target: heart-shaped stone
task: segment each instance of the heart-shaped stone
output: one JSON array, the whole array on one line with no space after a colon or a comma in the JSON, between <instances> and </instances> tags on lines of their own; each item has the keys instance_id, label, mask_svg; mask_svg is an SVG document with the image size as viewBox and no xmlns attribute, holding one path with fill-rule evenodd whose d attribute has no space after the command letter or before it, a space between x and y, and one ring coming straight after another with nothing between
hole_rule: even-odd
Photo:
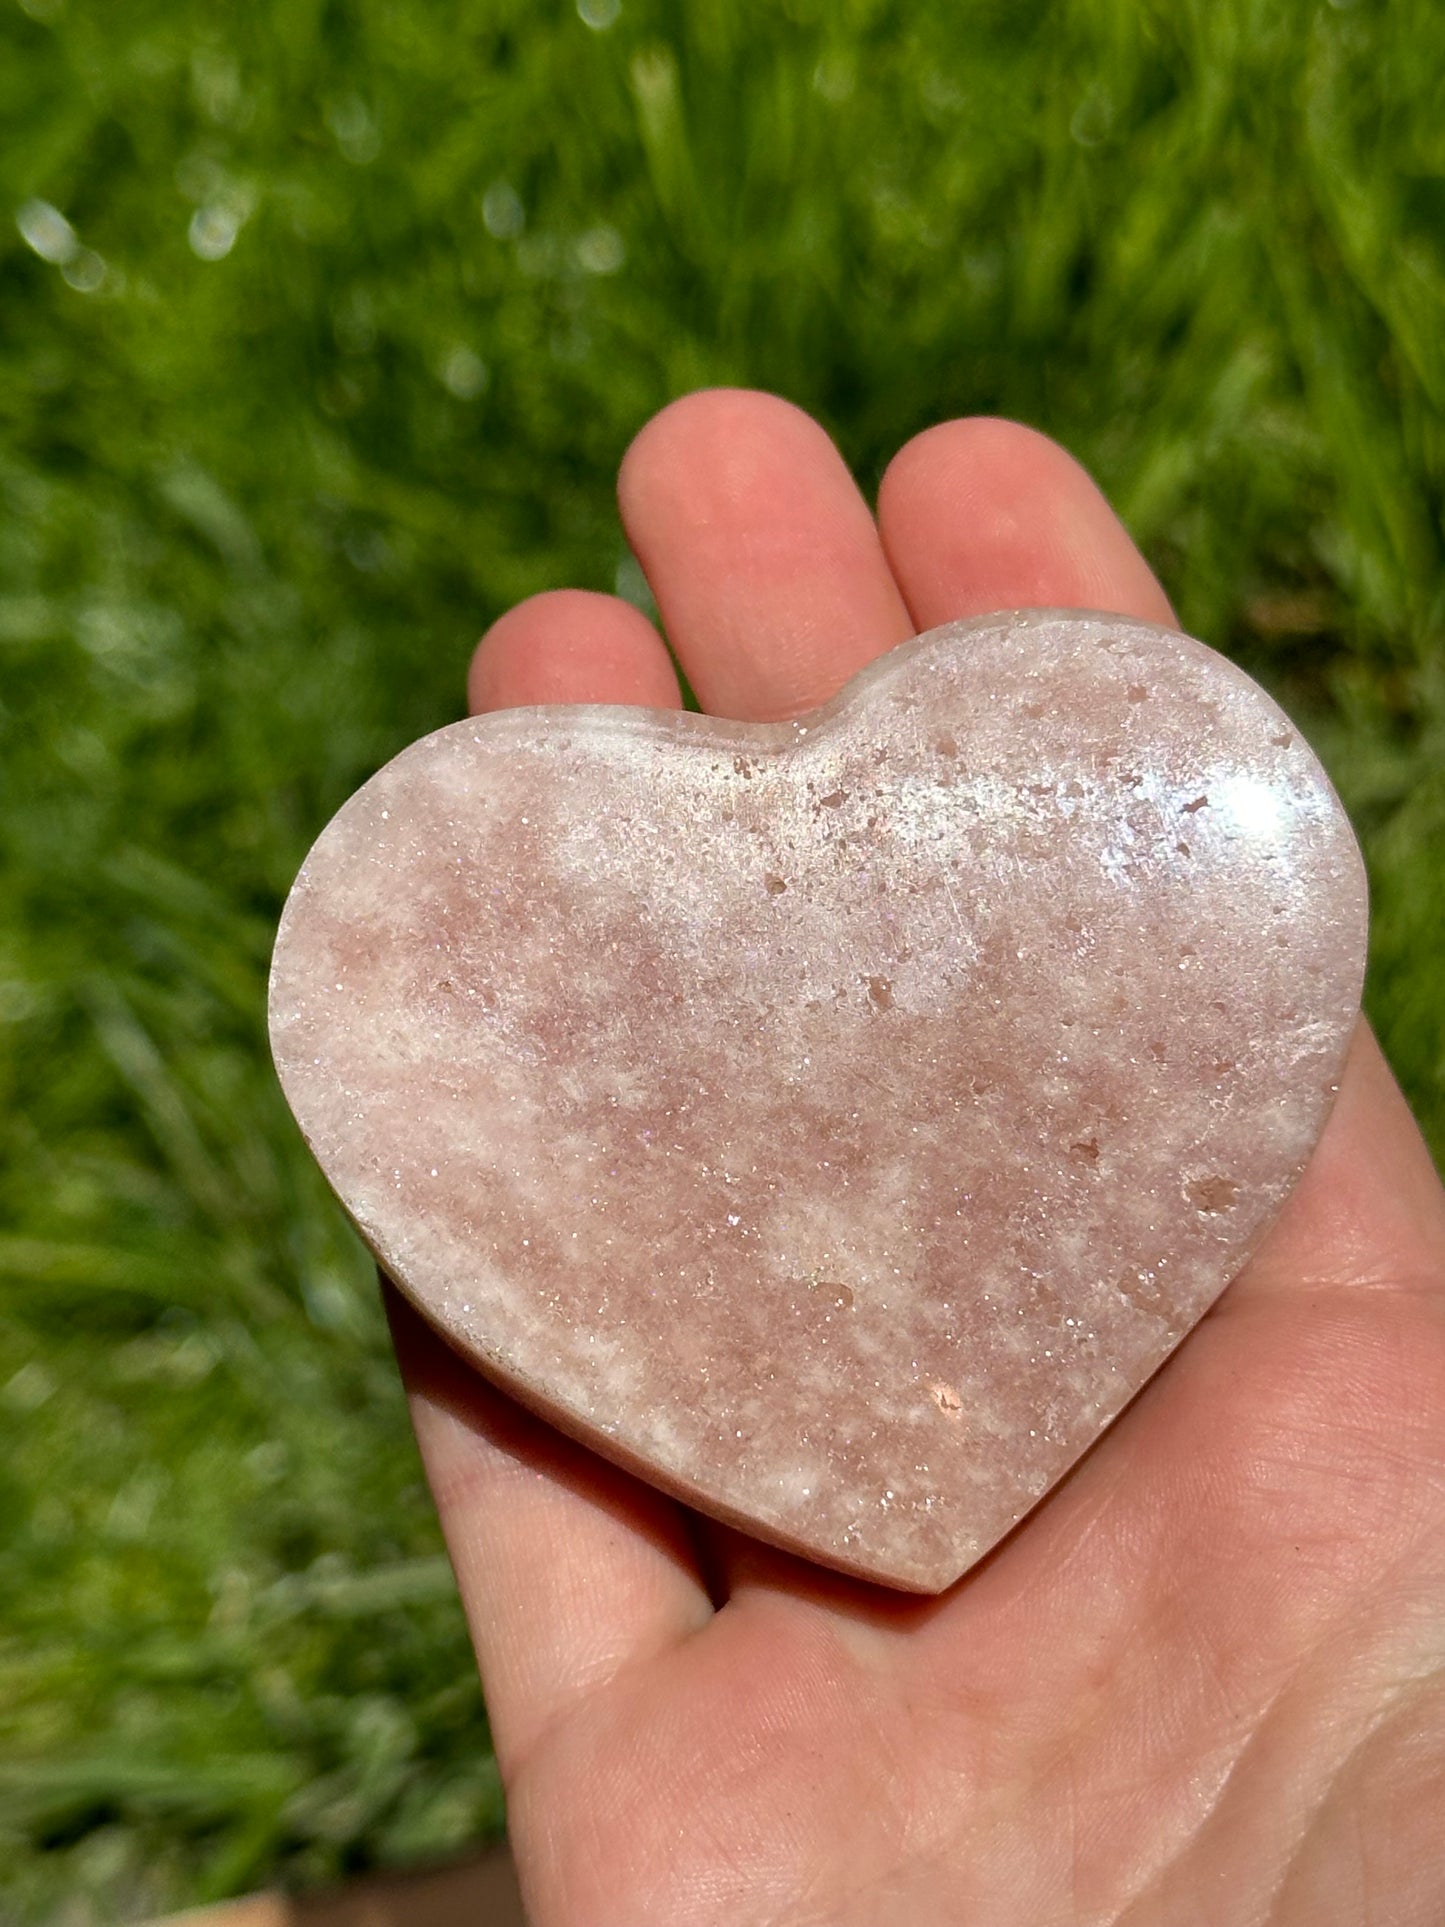
<instances>
[{"instance_id":1,"label":"heart-shaped stone","mask_svg":"<svg viewBox=\"0 0 1445 1927\"><path fill-rule=\"evenodd\" d=\"M328 1178L383 1267L461 1353L559 1427L704 1511L834 1567L921 1592L942 1589L996 1543L1099 1435L1236 1273L1293 1186L1327 1116L1358 1007L1367 898L1358 848L1324 773L1285 715L1242 672L1197 642L1131 619L1045 610L950 625L892 651L804 722L751 726L683 714L579 706L502 712L442 729L398 756L343 807L306 860L281 920L270 995L273 1050L288 1098Z\"/></svg>"}]
</instances>

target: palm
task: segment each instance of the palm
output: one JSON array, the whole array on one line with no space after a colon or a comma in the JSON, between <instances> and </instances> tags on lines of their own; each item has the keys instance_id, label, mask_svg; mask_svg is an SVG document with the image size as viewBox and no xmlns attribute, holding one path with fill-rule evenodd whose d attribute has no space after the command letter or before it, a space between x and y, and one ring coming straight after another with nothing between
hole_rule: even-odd
<instances>
[{"instance_id":1,"label":"palm","mask_svg":"<svg viewBox=\"0 0 1445 1927\"><path fill-rule=\"evenodd\" d=\"M833 1577L697 1519L558 1438L474 1380L405 1312L395 1314L423 1445L482 1659L523 1883L537 1927L702 1927L1086 1923L1435 1923L1445 1911L1445 1631L1445 1207L1424 1151L1372 1042L1361 1033L1324 1144L1267 1246L1113 1431L993 1557L939 1601L915 1601ZM1086 480L1049 444L996 424L953 424L909 446L884 487L882 540L818 430L763 397L713 395L680 404L644 433L624 469L623 511L683 664L709 708L754 717L807 707L908 629L996 605L1085 604L1165 617L1159 590ZM605 598L543 597L504 618L484 644L472 675L475 707L541 700L676 701L670 665L642 618Z\"/></svg>"}]
</instances>

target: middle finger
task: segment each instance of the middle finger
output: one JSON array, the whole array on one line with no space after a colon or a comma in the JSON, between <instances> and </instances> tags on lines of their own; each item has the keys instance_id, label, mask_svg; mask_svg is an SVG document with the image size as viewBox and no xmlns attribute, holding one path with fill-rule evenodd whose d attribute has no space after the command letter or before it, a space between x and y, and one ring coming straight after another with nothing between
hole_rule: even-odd
<instances>
[{"instance_id":1,"label":"middle finger","mask_svg":"<svg viewBox=\"0 0 1445 1927\"><path fill-rule=\"evenodd\" d=\"M662 411L638 435L621 466L619 497L624 526L656 598L668 637L704 709L746 721L796 716L826 700L856 671L915 632L866 503L827 433L804 412L774 396L743 390L711 390L685 397Z\"/></svg>"}]
</instances>

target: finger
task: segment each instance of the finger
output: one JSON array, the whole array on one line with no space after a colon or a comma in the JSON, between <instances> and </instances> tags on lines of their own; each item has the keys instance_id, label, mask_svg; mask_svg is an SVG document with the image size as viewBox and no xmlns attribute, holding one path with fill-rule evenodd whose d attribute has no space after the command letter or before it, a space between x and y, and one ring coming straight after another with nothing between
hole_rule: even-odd
<instances>
[{"instance_id":1,"label":"finger","mask_svg":"<svg viewBox=\"0 0 1445 1927\"><path fill-rule=\"evenodd\" d=\"M481 1671L499 1762L508 1781L568 1709L628 1667L655 1657L706 1624L714 1609L698 1571L687 1513L524 1411L459 1360L393 1291L387 1302L417 1437L438 1509ZM534 702L599 701L676 707L679 689L665 646L642 614L612 597L561 591L534 598L503 616L478 645L468 681L473 712Z\"/></svg>"},{"instance_id":2,"label":"finger","mask_svg":"<svg viewBox=\"0 0 1445 1927\"><path fill-rule=\"evenodd\" d=\"M884 555L872 517L834 444L815 420L776 397L740 390L711 390L687 396L661 412L637 437L622 463L618 496L627 535L653 589L670 642L705 710L744 720L801 714L827 698L856 670L912 633L912 624Z\"/></svg>"},{"instance_id":3,"label":"finger","mask_svg":"<svg viewBox=\"0 0 1445 1927\"><path fill-rule=\"evenodd\" d=\"M1162 589L1104 497L1085 471L1055 442L1017 423L983 418L949 421L917 435L891 462L880 488L878 514L882 544L916 626L922 631L954 619L1020 607L1093 608L1173 625L1174 616Z\"/></svg>"},{"instance_id":4,"label":"finger","mask_svg":"<svg viewBox=\"0 0 1445 1927\"><path fill-rule=\"evenodd\" d=\"M666 648L652 624L637 609L615 597L566 589L539 594L508 611L488 631L475 650L468 677L468 706L473 715L500 708L549 703L624 703L663 708L680 706L678 681Z\"/></svg>"},{"instance_id":5,"label":"finger","mask_svg":"<svg viewBox=\"0 0 1445 1927\"><path fill-rule=\"evenodd\" d=\"M707 1623L714 1610L698 1573L689 1525L683 1510L521 1409L463 1364L393 1290L388 1290L388 1309L420 1450L435 1499L477 1657L503 1779L511 1784L557 1721L620 1674L675 1647Z\"/></svg>"}]
</instances>

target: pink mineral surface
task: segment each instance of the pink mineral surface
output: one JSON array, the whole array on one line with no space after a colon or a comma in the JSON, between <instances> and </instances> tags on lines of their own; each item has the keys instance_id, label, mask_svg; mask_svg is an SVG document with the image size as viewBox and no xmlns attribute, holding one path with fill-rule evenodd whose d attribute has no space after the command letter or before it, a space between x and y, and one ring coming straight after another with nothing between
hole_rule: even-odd
<instances>
[{"instance_id":1,"label":"pink mineral surface","mask_svg":"<svg viewBox=\"0 0 1445 1927\"><path fill-rule=\"evenodd\" d=\"M894 650L803 721L758 726L632 708L560 707L505 711L442 729L398 756L343 807L308 856L283 915L271 979L271 1035L284 1090L327 1177L384 1269L461 1354L538 1413L691 1505L830 1566L912 1591L940 1591L990 1549L1090 1445L1235 1275L1294 1185L1326 1118L1359 1007L1367 892L1356 842L1323 771L1288 719L1246 675L1199 643L1130 619L1073 612L1024 612L947 626Z\"/></svg>"}]
</instances>

